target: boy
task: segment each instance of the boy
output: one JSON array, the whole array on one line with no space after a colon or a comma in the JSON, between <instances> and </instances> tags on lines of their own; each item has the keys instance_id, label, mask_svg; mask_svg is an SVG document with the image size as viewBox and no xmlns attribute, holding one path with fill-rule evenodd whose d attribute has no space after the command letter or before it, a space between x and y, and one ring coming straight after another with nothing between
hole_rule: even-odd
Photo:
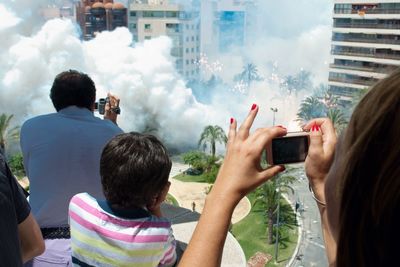
<instances>
[{"instance_id":1,"label":"boy","mask_svg":"<svg viewBox=\"0 0 400 267\"><path fill-rule=\"evenodd\" d=\"M100 165L100 173L103 190L106 200L96 199L86 193L77 194L71 199L69 213L71 232L72 260L75 266L174 266L176 259L176 242L172 233L171 224L168 220L162 217L160 206L165 199L170 185L168 179L172 164L162 143L153 136L136 133L132 132L116 136L105 147L102 153Z\"/></svg>"}]
</instances>

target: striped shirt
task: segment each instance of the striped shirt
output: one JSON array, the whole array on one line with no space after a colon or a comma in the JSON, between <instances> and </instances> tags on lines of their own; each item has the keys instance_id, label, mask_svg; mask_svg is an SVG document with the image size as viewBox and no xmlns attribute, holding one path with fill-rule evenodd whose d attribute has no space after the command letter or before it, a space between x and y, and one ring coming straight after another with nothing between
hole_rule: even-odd
<instances>
[{"instance_id":1,"label":"striped shirt","mask_svg":"<svg viewBox=\"0 0 400 267\"><path fill-rule=\"evenodd\" d=\"M171 224L167 219L154 216L144 209L128 210L121 210L111 209L110 205L105 201L97 200L87 193L81 193L74 196L71 200L69 207L69 215L71 235L72 259L74 266L128 266L143 267L166 266L173 266L176 260L176 243L172 231Z\"/></svg>"}]
</instances>

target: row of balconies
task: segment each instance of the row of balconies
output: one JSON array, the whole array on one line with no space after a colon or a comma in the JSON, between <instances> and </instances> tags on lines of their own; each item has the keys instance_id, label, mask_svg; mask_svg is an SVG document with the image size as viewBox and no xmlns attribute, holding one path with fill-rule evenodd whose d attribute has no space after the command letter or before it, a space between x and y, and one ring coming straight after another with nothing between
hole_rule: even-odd
<instances>
[{"instance_id":1,"label":"row of balconies","mask_svg":"<svg viewBox=\"0 0 400 267\"><path fill-rule=\"evenodd\" d=\"M360 10L354 9L335 9L334 12L336 14L358 14L361 12L365 13L366 14L400 14L400 9L394 9L376 8L372 8L370 9L358 9Z\"/></svg>"},{"instance_id":2,"label":"row of balconies","mask_svg":"<svg viewBox=\"0 0 400 267\"><path fill-rule=\"evenodd\" d=\"M346 83L353 84L362 85L368 87L376 83L379 79L372 78L359 76L355 75L339 74L331 72L329 74L329 81L336 82Z\"/></svg>"},{"instance_id":3,"label":"row of balconies","mask_svg":"<svg viewBox=\"0 0 400 267\"><path fill-rule=\"evenodd\" d=\"M353 56L358 57L369 57L376 58L389 59L400 60L400 54L398 53L384 53L369 51L371 52L367 52L361 51L363 52L344 50L332 50L332 54L335 55Z\"/></svg>"},{"instance_id":4,"label":"row of balconies","mask_svg":"<svg viewBox=\"0 0 400 267\"><path fill-rule=\"evenodd\" d=\"M340 23L335 22L334 25L335 28L354 28L377 29L400 29L400 24L396 24L380 23L375 24L365 23L344 23L340 22Z\"/></svg>"},{"instance_id":5,"label":"row of balconies","mask_svg":"<svg viewBox=\"0 0 400 267\"><path fill-rule=\"evenodd\" d=\"M330 64L330 68L339 69L353 70L366 72L379 73L389 73L396 69L398 67L394 66L376 67L359 66L351 65L344 65L338 64L332 63L334 64Z\"/></svg>"},{"instance_id":6,"label":"row of balconies","mask_svg":"<svg viewBox=\"0 0 400 267\"><path fill-rule=\"evenodd\" d=\"M333 34L332 41L345 42L351 42L370 43L389 44L400 45L400 40L398 39L389 39L369 38L356 37L342 36L344 35L340 36L334 35Z\"/></svg>"}]
</instances>

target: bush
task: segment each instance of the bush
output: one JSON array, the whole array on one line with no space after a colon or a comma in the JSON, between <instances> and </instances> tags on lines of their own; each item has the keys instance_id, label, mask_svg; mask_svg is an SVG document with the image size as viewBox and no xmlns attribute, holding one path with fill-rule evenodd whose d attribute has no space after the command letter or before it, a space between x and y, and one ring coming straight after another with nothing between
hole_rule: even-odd
<instances>
[{"instance_id":1,"label":"bush","mask_svg":"<svg viewBox=\"0 0 400 267\"><path fill-rule=\"evenodd\" d=\"M209 171L204 174L205 181L208 183L214 183L218 174L218 173L220 166L216 164L215 164L213 165L212 165Z\"/></svg>"},{"instance_id":2,"label":"bush","mask_svg":"<svg viewBox=\"0 0 400 267\"><path fill-rule=\"evenodd\" d=\"M193 168L202 172L204 169L206 165L206 156L203 152L199 151L191 151L184 154L183 154L182 158L185 164L188 164Z\"/></svg>"},{"instance_id":3,"label":"bush","mask_svg":"<svg viewBox=\"0 0 400 267\"><path fill-rule=\"evenodd\" d=\"M22 153L16 153L9 158L8 163L10 168L14 175L20 178L26 176L23 162L23 158Z\"/></svg>"}]
</instances>

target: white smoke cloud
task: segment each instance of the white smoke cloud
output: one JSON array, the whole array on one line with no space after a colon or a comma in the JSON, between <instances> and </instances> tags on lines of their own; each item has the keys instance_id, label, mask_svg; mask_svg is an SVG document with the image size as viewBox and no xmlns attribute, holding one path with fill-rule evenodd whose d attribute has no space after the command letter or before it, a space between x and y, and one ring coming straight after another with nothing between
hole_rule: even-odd
<instances>
[{"instance_id":1,"label":"white smoke cloud","mask_svg":"<svg viewBox=\"0 0 400 267\"><path fill-rule=\"evenodd\" d=\"M122 112L119 121L122 128L127 131L160 130L156 133L169 145L175 147L184 146L191 146L195 144L201 130L208 122L225 123L229 120L218 115L212 108L198 103L174 68L173 60L170 55L170 51L172 43L168 37L162 37L132 46L132 36L126 28L120 28L112 32L104 32L92 41L84 42L79 40L75 26L68 20L55 19L45 23L39 31L31 36L21 36L16 33L13 37L14 42L6 48L1 56L4 60L0 64L1 87L0 92L0 113L14 114L21 124L26 118L55 111L48 96L53 79L57 73L69 69L76 69L89 74L96 83L98 97L105 96L108 91L120 96Z\"/></svg>"}]
</instances>

